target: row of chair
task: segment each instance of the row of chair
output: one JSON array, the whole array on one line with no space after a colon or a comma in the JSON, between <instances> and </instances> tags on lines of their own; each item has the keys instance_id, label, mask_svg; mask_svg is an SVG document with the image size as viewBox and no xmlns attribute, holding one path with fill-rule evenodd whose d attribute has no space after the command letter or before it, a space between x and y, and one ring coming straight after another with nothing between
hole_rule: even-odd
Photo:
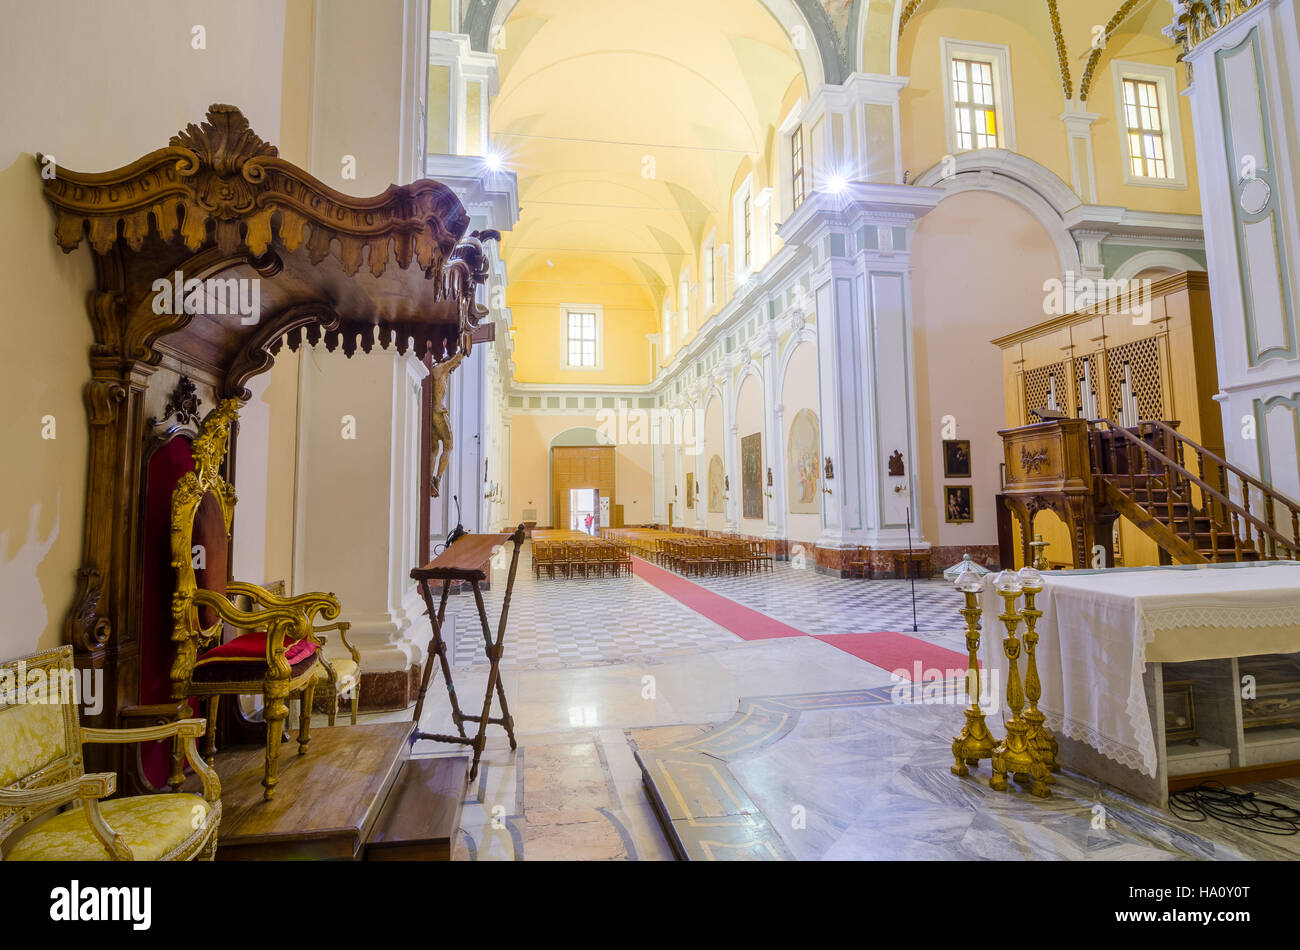
<instances>
[{"instance_id":1,"label":"row of chair","mask_svg":"<svg viewBox=\"0 0 1300 950\"><path fill-rule=\"evenodd\" d=\"M699 538L664 538L658 545L657 558L660 564L683 575L734 574L773 569L773 558L765 542L746 539Z\"/></svg>"},{"instance_id":2,"label":"row of chair","mask_svg":"<svg viewBox=\"0 0 1300 950\"><path fill-rule=\"evenodd\" d=\"M583 540L561 541L534 540L532 554L534 575L539 578L544 570L551 579L557 576L571 577L580 574L584 577L595 575L632 573L632 560L625 546L609 541L593 538Z\"/></svg>"}]
</instances>

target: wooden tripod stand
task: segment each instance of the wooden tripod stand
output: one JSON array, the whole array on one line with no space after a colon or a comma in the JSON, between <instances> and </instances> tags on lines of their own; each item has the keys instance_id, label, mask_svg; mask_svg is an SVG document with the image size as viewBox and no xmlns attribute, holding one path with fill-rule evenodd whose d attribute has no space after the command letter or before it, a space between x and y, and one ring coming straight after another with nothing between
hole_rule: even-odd
<instances>
[{"instance_id":1,"label":"wooden tripod stand","mask_svg":"<svg viewBox=\"0 0 1300 950\"><path fill-rule=\"evenodd\" d=\"M517 749L514 729L499 671L504 635L521 546L525 536L525 528L521 525L511 534L466 534L459 538L428 564L411 572L411 577L417 581L430 618L432 634L414 715L415 724L419 725L436 653L445 679L452 709L452 719L460 735L413 732L411 743L424 739L472 746L473 754L469 780L475 780L485 741L487 725L493 724L505 727L511 750ZM456 694L442 631L450 588L452 581L468 582L472 588L480 621L489 671L481 715L469 715L462 712ZM513 542L509 571L496 633L493 637L480 586L487 578L492 550ZM443 581L439 602L435 610L430 581ZM494 690L499 700L502 716L490 717ZM475 735L467 737L464 725L467 721L479 724Z\"/></svg>"}]
</instances>

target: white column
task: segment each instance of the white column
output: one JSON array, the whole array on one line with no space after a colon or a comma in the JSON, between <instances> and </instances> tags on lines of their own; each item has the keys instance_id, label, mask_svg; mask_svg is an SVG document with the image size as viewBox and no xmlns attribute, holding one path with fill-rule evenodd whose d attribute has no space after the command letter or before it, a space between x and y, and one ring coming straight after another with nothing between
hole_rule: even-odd
<instances>
[{"instance_id":1,"label":"white column","mask_svg":"<svg viewBox=\"0 0 1300 950\"><path fill-rule=\"evenodd\" d=\"M1070 161L1071 185L1085 203L1095 203L1097 199L1094 154L1091 129L1100 114L1084 111L1082 103L1072 100L1066 103L1066 111L1060 116L1066 128L1067 146Z\"/></svg>"},{"instance_id":2,"label":"white column","mask_svg":"<svg viewBox=\"0 0 1300 950\"><path fill-rule=\"evenodd\" d=\"M733 358L728 365L723 387L723 468L727 487L724 505L724 529L729 532L737 532L739 527L739 505L740 491L738 430L736 401L738 397L735 375L737 360Z\"/></svg>"},{"instance_id":3,"label":"white column","mask_svg":"<svg viewBox=\"0 0 1300 950\"><path fill-rule=\"evenodd\" d=\"M1300 144L1295 137L1295 103L1300 101L1300 35L1295 4L1289 0L1262 0L1185 52L1194 80L1187 93L1192 107L1204 224L1226 452L1229 460L1272 481L1281 490L1294 495L1300 484L1300 461L1297 457L1297 409L1300 405L1300 189Z\"/></svg>"},{"instance_id":4,"label":"white column","mask_svg":"<svg viewBox=\"0 0 1300 950\"><path fill-rule=\"evenodd\" d=\"M812 272L819 362L819 414L822 422L823 456L830 459L834 478L823 479L823 528L818 547L843 548L864 544L886 551L906 546L908 516L911 512L913 546L924 547L917 514L917 443L910 282L910 224L937 204L940 191L914 186L851 183L841 195L813 194L783 227L782 237L813 249L816 255ZM900 452L906 474L899 479L888 475L889 459Z\"/></svg>"},{"instance_id":5,"label":"white column","mask_svg":"<svg viewBox=\"0 0 1300 950\"><path fill-rule=\"evenodd\" d=\"M775 323L769 322L762 352L765 433L764 442L766 447L767 467L772 473L772 486L767 485L767 471L763 472L763 491L770 494L765 499L768 538L784 538L786 533L785 448L782 436L782 414L779 402L780 390L780 356L779 337Z\"/></svg>"},{"instance_id":6,"label":"white column","mask_svg":"<svg viewBox=\"0 0 1300 950\"><path fill-rule=\"evenodd\" d=\"M349 637L362 653L365 674L405 670L422 661L428 628L417 624L421 608L417 590L409 575L417 560L420 490L421 385L428 371L413 355L381 350L351 358L318 347L303 350L300 365L300 417L295 557L292 593L329 590L340 596L343 619L353 624Z\"/></svg>"}]
</instances>

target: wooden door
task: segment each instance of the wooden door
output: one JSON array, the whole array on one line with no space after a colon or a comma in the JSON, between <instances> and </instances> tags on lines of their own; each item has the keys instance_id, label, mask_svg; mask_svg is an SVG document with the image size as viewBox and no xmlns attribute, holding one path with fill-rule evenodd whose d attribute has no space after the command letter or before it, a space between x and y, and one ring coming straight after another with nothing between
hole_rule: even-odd
<instances>
[{"instance_id":1,"label":"wooden door","mask_svg":"<svg viewBox=\"0 0 1300 950\"><path fill-rule=\"evenodd\" d=\"M569 527L570 507L570 491L576 489L596 489L602 497L609 497L612 505L615 495L615 469L614 446L557 446L552 448L552 483L553 489L552 528L565 528Z\"/></svg>"}]
</instances>

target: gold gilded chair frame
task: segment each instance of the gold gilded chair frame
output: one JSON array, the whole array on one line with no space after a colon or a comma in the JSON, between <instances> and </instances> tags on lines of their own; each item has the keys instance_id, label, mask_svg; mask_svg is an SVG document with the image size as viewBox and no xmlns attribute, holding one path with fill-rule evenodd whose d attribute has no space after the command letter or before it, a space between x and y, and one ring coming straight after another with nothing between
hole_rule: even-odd
<instances>
[{"instance_id":1,"label":"gold gilded chair frame","mask_svg":"<svg viewBox=\"0 0 1300 950\"><path fill-rule=\"evenodd\" d=\"M177 650L171 673L174 699L181 701L192 697L207 701L207 718L212 724L204 749L210 766L215 758L216 719L221 696L263 695L266 732L265 800L272 799L278 779L278 762L289 697L301 691L303 703L298 736L299 754L306 754L310 738L310 712L314 695L317 659L295 676L285 654L295 641L308 640L319 644L312 628L318 616L333 621L341 613L338 599L331 593L310 593L292 597L279 597L252 583L228 582L225 596L198 587L193 560L193 527L202 499L211 494L220 506L227 539L232 527L235 491L219 472L228 448L231 424L237 419L238 401L226 398L207 416L193 447L195 469L182 477L173 493L170 535L176 586L172 601L173 637ZM257 678L205 682L192 680L200 650L218 642L225 624L242 631L266 631L265 673ZM182 780L179 757L174 755L170 785L178 788ZM200 609L204 607L211 608L217 619L208 628L201 625ZM230 597L244 596L258 609L242 610L232 604Z\"/></svg>"},{"instance_id":2,"label":"gold gilded chair frame","mask_svg":"<svg viewBox=\"0 0 1300 950\"><path fill-rule=\"evenodd\" d=\"M81 726L76 700L61 703L60 740L63 753L18 779L16 786L0 787L0 843L5 841L33 820L72 802L82 809L93 834L112 860L129 861L136 859L130 847L104 817L99 802L114 794L118 777L112 772L84 773L84 744L126 744L171 739L203 783L202 812L196 812L190 835L158 859L163 861L210 860L214 859L221 815L220 782L216 772L201 758L196 741L206 732L204 719L188 719L131 729L100 729ZM1 664L0 670L20 668L29 677L37 670L45 683L68 683L73 673L73 647L64 646ZM12 699L0 692L0 714Z\"/></svg>"}]
</instances>

